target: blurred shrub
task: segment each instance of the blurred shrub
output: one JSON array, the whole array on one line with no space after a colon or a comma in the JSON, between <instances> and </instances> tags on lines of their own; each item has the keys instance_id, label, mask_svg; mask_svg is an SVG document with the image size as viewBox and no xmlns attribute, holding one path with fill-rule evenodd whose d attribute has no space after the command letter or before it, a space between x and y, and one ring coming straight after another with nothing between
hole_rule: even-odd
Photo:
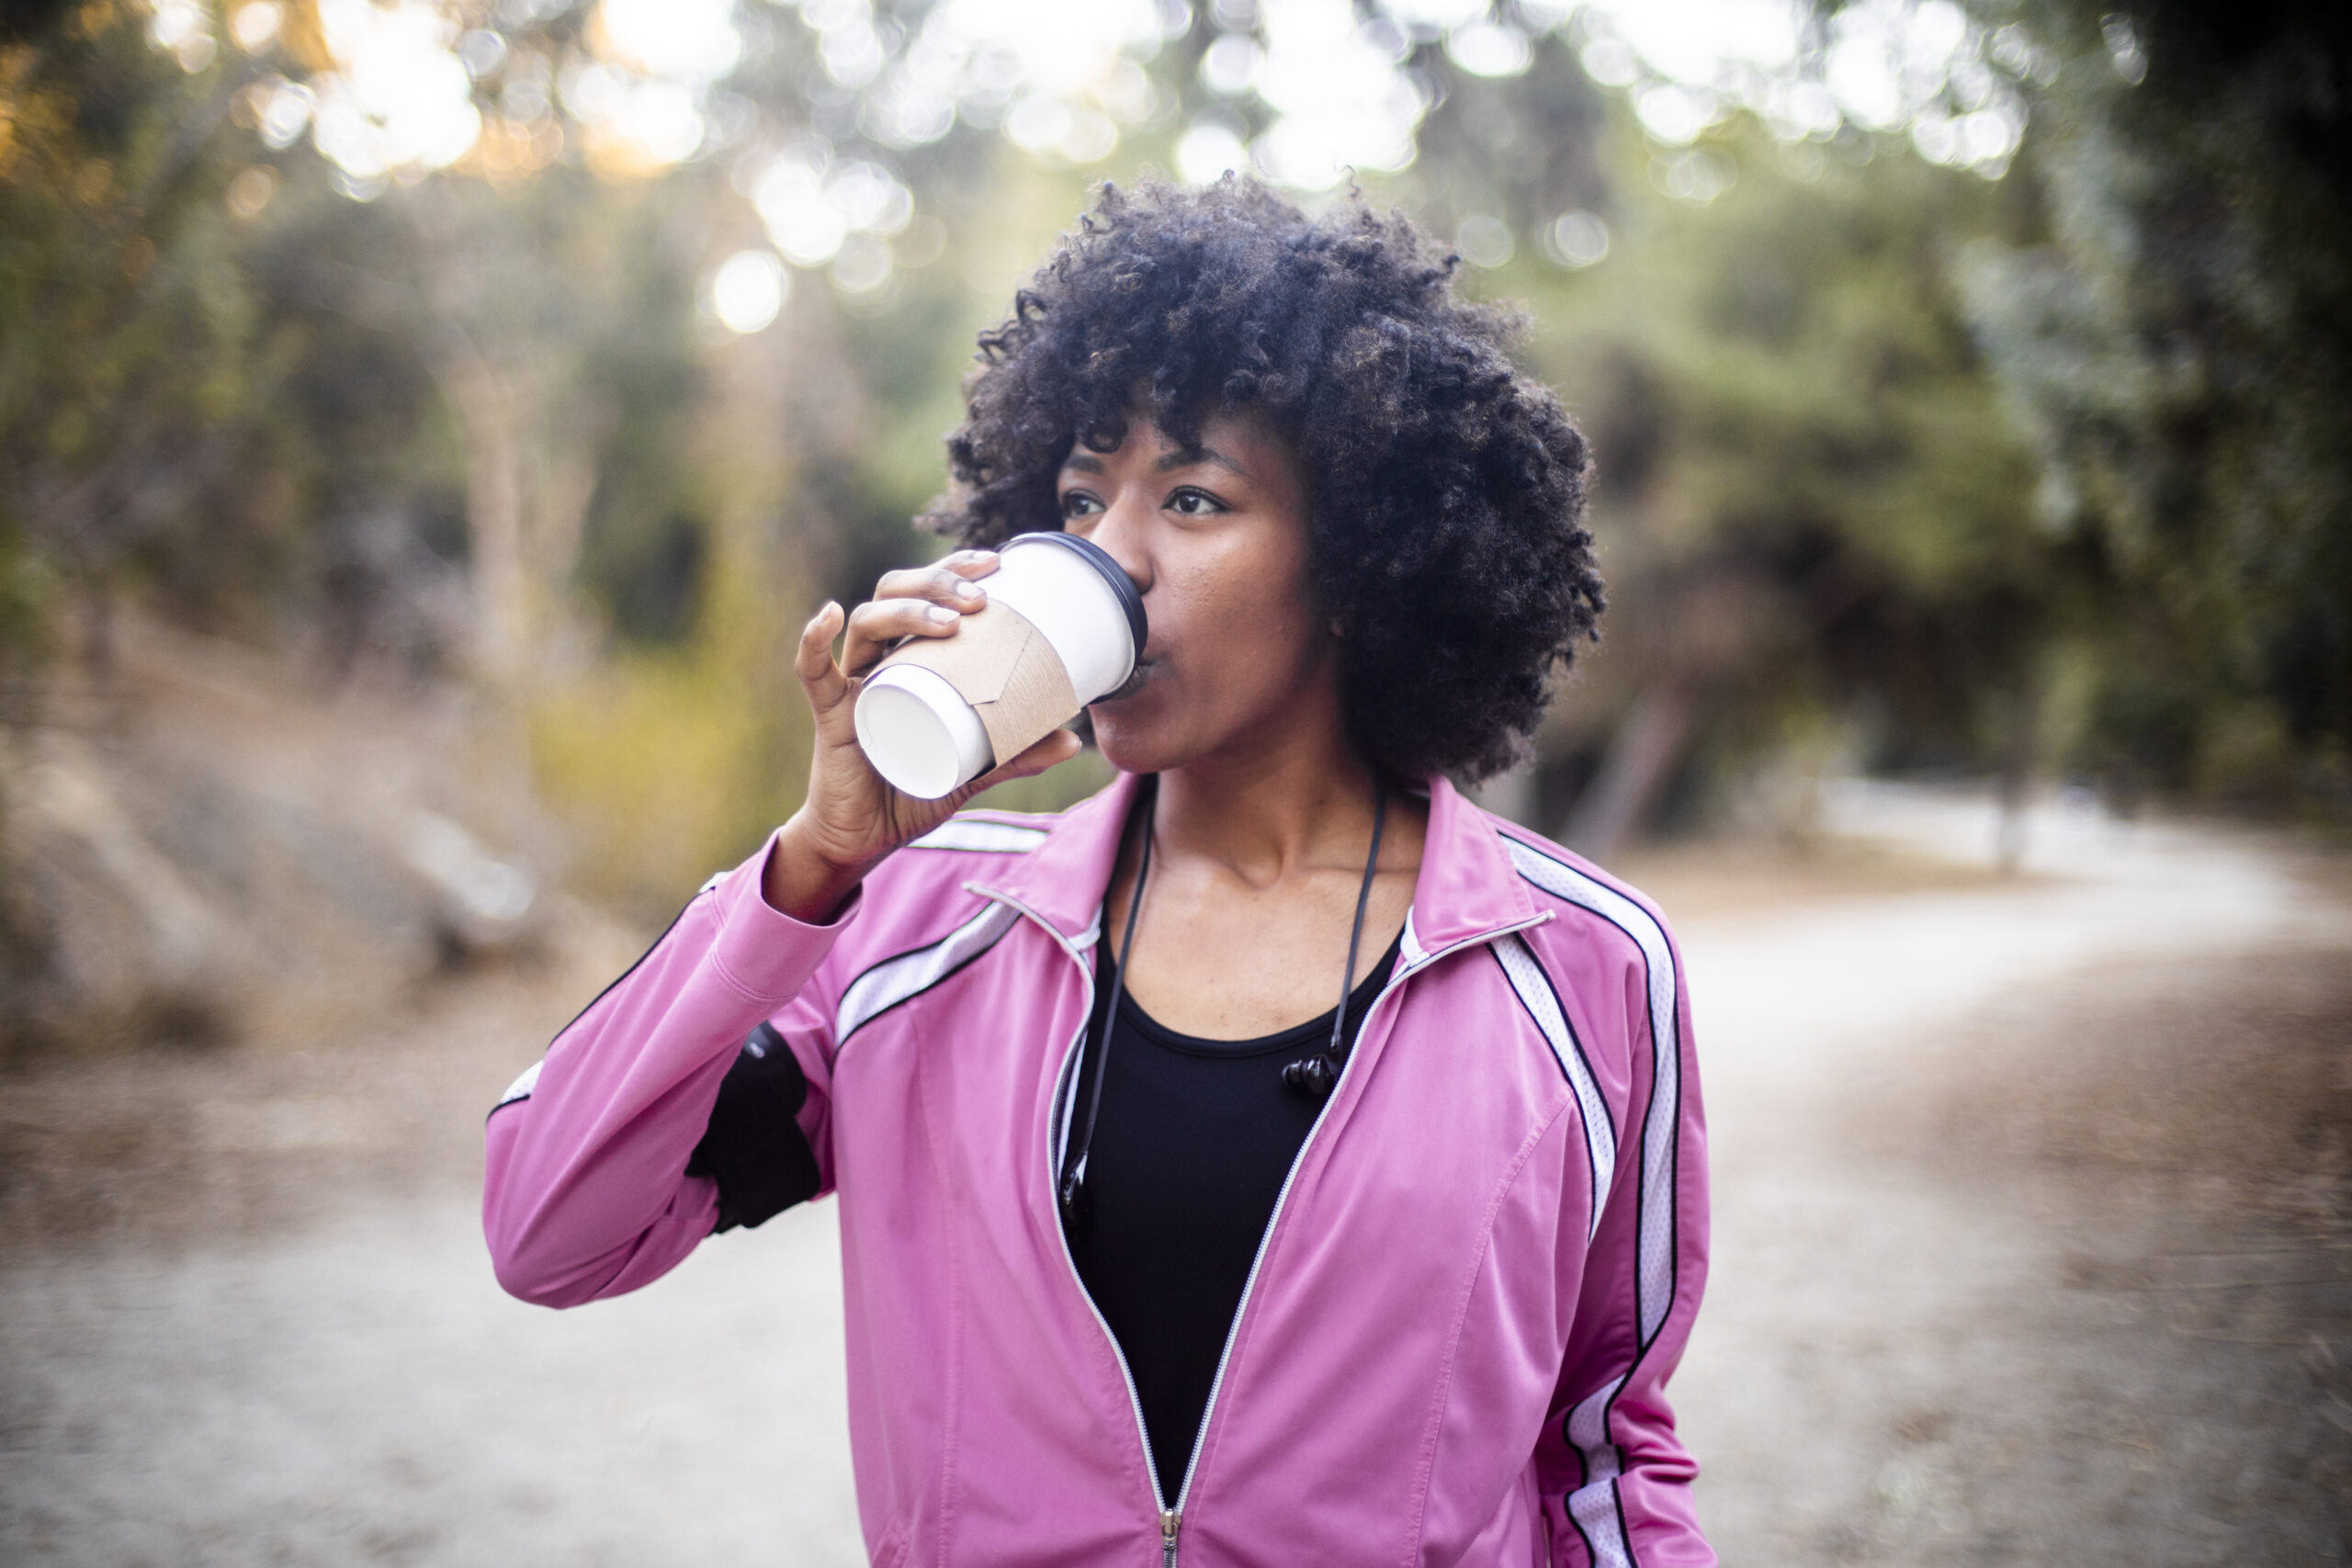
<instances>
[{"instance_id":1,"label":"blurred shrub","mask_svg":"<svg viewBox=\"0 0 2352 1568\"><path fill-rule=\"evenodd\" d=\"M800 617L778 586L757 536L741 528L718 531L693 637L676 647L622 646L528 697L527 721L533 775L545 800L575 829L571 885L589 897L611 899L642 920L666 919L708 874L739 863L797 807L805 792L809 735L806 703L788 664Z\"/></svg>"},{"instance_id":2,"label":"blurred shrub","mask_svg":"<svg viewBox=\"0 0 2352 1568\"><path fill-rule=\"evenodd\" d=\"M2211 716L2203 724L2191 775L2191 786L2204 799L2240 809L2275 815L2295 806L2301 782L2298 750L2284 716L2271 704L2248 703Z\"/></svg>"},{"instance_id":3,"label":"blurred shrub","mask_svg":"<svg viewBox=\"0 0 2352 1568\"><path fill-rule=\"evenodd\" d=\"M571 884L589 897L614 899L643 918L663 904L679 905L703 877L741 859L782 816L789 794L770 768L777 751L775 724L741 702L740 682L706 650L629 650L582 672L576 680L534 701L529 728L534 774L547 800L577 831Z\"/></svg>"}]
</instances>

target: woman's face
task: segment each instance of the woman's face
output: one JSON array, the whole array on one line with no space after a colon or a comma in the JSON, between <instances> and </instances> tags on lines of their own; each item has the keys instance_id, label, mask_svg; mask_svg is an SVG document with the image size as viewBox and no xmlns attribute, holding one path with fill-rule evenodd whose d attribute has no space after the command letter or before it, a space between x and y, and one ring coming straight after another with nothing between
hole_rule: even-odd
<instances>
[{"instance_id":1,"label":"woman's face","mask_svg":"<svg viewBox=\"0 0 2352 1568\"><path fill-rule=\"evenodd\" d=\"M1301 467L1285 443L1246 414L1205 421L1197 448L1180 448L1145 418L1133 417L1118 447L1099 453L1077 445L1058 472L1057 490L1065 528L1102 547L1134 578L1144 595L1149 630L1136 682L1090 709L1100 748L1115 767L1136 773L1166 772L1216 754L1271 742L1306 716L1303 705L1329 704L1336 720L1338 644L1317 610L1308 570L1307 492Z\"/></svg>"}]
</instances>

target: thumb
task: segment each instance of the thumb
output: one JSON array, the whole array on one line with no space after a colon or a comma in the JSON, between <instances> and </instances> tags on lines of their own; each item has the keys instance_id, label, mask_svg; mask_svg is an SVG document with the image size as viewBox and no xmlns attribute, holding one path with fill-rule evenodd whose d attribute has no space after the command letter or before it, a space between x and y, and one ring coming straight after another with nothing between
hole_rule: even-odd
<instances>
[{"instance_id":1,"label":"thumb","mask_svg":"<svg viewBox=\"0 0 2352 1568\"><path fill-rule=\"evenodd\" d=\"M997 784L1036 775L1078 755L1084 744L1073 731L1057 728L993 771L966 787L973 795Z\"/></svg>"}]
</instances>

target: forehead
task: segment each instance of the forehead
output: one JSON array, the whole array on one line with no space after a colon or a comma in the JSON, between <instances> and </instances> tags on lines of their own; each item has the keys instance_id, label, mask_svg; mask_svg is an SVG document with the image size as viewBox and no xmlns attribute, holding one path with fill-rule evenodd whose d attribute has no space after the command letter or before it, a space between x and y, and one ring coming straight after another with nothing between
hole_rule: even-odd
<instances>
[{"instance_id":1,"label":"forehead","mask_svg":"<svg viewBox=\"0 0 2352 1568\"><path fill-rule=\"evenodd\" d=\"M1062 467L1087 472L1100 472L1107 460L1145 458L1163 468L1185 457L1226 467L1238 467L1255 472L1288 464L1293 458L1287 445L1260 413L1245 410L1211 415L1200 422L1197 445L1188 450L1178 443L1147 412L1129 412L1122 437L1114 446L1098 450L1075 442Z\"/></svg>"}]
</instances>

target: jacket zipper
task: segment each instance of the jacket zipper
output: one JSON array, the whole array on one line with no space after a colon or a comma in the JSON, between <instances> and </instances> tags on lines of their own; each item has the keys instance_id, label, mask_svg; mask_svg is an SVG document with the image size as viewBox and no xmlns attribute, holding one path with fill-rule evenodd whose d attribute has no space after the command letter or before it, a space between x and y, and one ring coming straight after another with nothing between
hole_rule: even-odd
<instances>
[{"instance_id":1,"label":"jacket zipper","mask_svg":"<svg viewBox=\"0 0 2352 1568\"><path fill-rule=\"evenodd\" d=\"M1093 1317L1122 1374L1142 1453L1144 1472L1160 1528L1161 1568L1176 1568L1176 1545L1182 1509L1171 1509L1160 1492L1155 1461L1134 1375L1115 1336L1078 1272L1061 1220L1058 1192L1058 1152L1052 1145L1053 1116L1048 1118L1046 1160L1049 1207L1069 1279ZM1012 908L1045 931L1078 968L1086 998L1079 1028L1065 1052L1053 1086L1057 1107L1074 1061L1084 1042L1093 1011L1093 977L1078 947L1049 921L1016 899L968 882L965 890Z\"/></svg>"},{"instance_id":2,"label":"jacket zipper","mask_svg":"<svg viewBox=\"0 0 2352 1568\"><path fill-rule=\"evenodd\" d=\"M1175 1508L1168 1514L1164 1532L1166 1560L1163 1568L1174 1568L1174 1522L1181 1519L1217 1404L1232 1351L1251 1300L1268 1250L1295 1179L1322 1128L1322 1117L1318 1113L1283 1179L1254 1257L1223 1347L1180 1488ZM1369 1028L1380 1006L1413 974L1428 967L1442 956L1550 921L1552 915L1546 911L1530 919L1462 939L1395 973L1367 1010L1357 1037ZM1351 1046L1325 1108L1336 1100L1360 1053Z\"/></svg>"},{"instance_id":3,"label":"jacket zipper","mask_svg":"<svg viewBox=\"0 0 2352 1568\"><path fill-rule=\"evenodd\" d=\"M1057 1186L1058 1152L1053 1149L1049 1117L1047 1158L1048 1195L1062 1255L1072 1283L1088 1305L1122 1373L1144 1459L1144 1469L1161 1529L1161 1568L1177 1568L1179 1534L1184 1507L1221 1391L1230 1356L1294 1181L1323 1125L1319 1113L1284 1177L1238 1303L1173 1507L1160 1492L1154 1457L1135 1381L1123 1349L1077 1270L1060 1219ZM1052 923L1012 897L968 882L965 890L1012 908L1044 930L1079 969L1087 1001L1079 1030L1066 1050L1055 1081L1056 1103L1092 1019L1093 976L1075 945ZM1547 922L1553 917L1547 911L1532 919L1464 938L1396 973L1374 1000L1360 1029L1368 1028L1379 1006L1411 975L1456 952ZM1351 1047L1330 1096L1335 1100L1359 1054Z\"/></svg>"}]
</instances>

